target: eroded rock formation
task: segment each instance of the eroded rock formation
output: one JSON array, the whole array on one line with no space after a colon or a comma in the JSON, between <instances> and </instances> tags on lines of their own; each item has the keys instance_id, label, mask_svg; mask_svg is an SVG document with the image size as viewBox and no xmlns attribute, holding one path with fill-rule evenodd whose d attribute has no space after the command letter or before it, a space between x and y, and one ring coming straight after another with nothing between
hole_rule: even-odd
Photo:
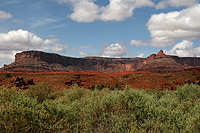
<instances>
[{"instance_id":1,"label":"eroded rock formation","mask_svg":"<svg viewBox=\"0 0 200 133\"><path fill-rule=\"evenodd\" d=\"M145 58L113 58L93 57L77 58L67 57L52 53L48 53L39 51L25 51L21 53L16 54L15 59L15 61L9 65L6 65L2 68L0 68L0 72L10 71L11 72L66 72L73 71L92 70L96 71L109 73L110 72L114 72L137 71L141 71L164 72L172 72L181 71L187 68L196 67L196 66L200 66L200 58L194 57L186 57L182 58L180 57L167 55L161 50L159 53L150 55L149 57Z\"/></svg>"}]
</instances>

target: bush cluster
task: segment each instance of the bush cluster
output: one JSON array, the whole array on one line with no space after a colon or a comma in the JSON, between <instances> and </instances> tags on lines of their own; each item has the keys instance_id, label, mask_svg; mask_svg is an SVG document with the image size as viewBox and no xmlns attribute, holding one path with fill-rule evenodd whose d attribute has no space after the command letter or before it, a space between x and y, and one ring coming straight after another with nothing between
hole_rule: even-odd
<instances>
[{"instance_id":1,"label":"bush cluster","mask_svg":"<svg viewBox=\"0 0 200 133\"><path fill-rule=\"evenodd\" d=\"M114 89L113 91L106 88L101 90L95 89L93 91L73 86L71 89L60 92L54 92L51 85L43 84L34 86L28 91L18 91L14 88L9 89L5 88L0 88L0 131L5 132L121 132L196 132L200 132L200 86L192 84L180 87L175 91L165 91L145 90L127 89L123 90Z\"/></svg>"},{"instance_id":2,"label":"bush cluster","mask_svg":"<svg viewBox=\"0 0 200 133\"><path fill-rule=\"evenodd\" d=\"M116 83L115 86L105 86L104 84L98 85L93 85L89 88L92 90L99 90L99 91L104 89L115 90L123 90L120 84L118 83Z\"/></svg>"}]
</instances>

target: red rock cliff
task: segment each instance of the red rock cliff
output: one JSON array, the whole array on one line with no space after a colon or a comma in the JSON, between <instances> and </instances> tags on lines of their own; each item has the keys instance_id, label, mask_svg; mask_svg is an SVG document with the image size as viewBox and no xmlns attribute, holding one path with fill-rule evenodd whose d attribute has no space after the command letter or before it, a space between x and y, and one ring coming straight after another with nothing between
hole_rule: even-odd
<instances>
[{"instance_id":1,"label":"red rock cliff","mask_svg":"<svg viewBox=\"0 0 200 133\"><path fill-rule=\"evenodd\" d=\"M103 72L112 72L137 71L142 71L165 72L171 72L185 70L183 69L198 66L200 66L200 58L196 58L188 57L182 58L175 56L171 56L167 55L161 50L159 53L150 55L149 57L145 58L111 58L95 57L77 58L61 56L57 54L53 53L49 53L38 51L25 51L21 53L16 54L15 58L15 62L0 69L0 71L24 72L61 72L74 71L89 70L93 70Z\"/></svg>"}]
</instances>

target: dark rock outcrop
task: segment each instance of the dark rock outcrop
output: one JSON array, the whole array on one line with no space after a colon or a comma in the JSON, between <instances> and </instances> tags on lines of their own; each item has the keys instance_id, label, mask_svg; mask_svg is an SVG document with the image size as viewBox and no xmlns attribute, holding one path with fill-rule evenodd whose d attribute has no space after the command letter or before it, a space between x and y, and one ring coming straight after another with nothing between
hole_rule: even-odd
<instances>
[{"instance_id":1,"label":"dark rock outcrop","mask_svg":"<svg viewBox=\"0 0 200 133\"><path fill-rule=\"evenodd\" d=\"M11 81L11 85L9 85L13 87L14 86L21 89L28 89L29 85L34 85L33 79L28 80L27 83L22 77L18 77L18 76L14 78L15 79Z\"/></svg>"},{"instance_id":2,"label":"dark rock outcrop","mask_svg":"<svg viewBox=\"0 0 200 133\"><path fill-rule=\"evenodd\" d=\"M150 55L149 57L145 58L111 58L95 57L75 58L71 57L67 57L52 53L48 53L39 51L25 51L21 53L16 54L15 58L15 62L14 62L9 65L7 65L2 68L0 68L0 72L10 71L11 72L64 72L75 71L92 70L102 72L114 72L137 71L141 71L164 72L172 72L181 71L185 69L200 66L200 58L196 57L183 57L183 58L175 56L171 56L167 55L161 50L159 53Z\"/></svg>"}]
</instances>

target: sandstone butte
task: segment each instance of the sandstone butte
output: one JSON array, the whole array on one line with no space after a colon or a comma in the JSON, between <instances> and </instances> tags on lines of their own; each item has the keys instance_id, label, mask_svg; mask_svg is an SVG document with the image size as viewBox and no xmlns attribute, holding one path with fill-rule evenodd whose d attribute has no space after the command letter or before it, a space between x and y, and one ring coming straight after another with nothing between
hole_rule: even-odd
<instances>
[{"instance_id":1,"label":"sandstone butte","mask_svg":"<svg viewBox=\"0 0 200 133\"><path fill-rule=\"evenodd\" d=\"M76 58L63 56L53 53L48 53L40 51L26 51L19 53L15 54L15 61L8 65L4 65L4 67L0 68L0 72L27 72L31 73L46 72L67 72L76 71L91 70L108 73L115 72L141 71L158 72L177 72L186 69L194 67L200 66L200 57L182 57L167 55L161 50L158 54L153 54L146 58L114 58L94 57Z\"/></svg>"}]
</instances>

